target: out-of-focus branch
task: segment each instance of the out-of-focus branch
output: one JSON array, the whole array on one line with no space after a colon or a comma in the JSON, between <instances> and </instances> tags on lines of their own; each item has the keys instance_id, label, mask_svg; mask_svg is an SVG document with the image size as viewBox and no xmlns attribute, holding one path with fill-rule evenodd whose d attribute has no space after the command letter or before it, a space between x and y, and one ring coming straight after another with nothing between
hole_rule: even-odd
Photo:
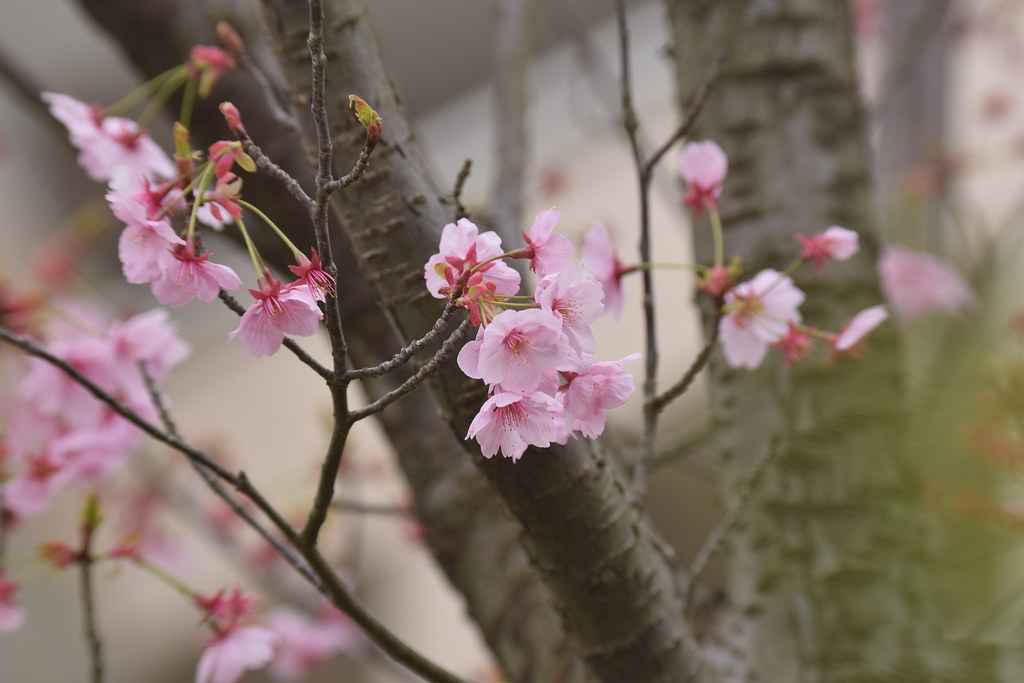
<instances>
[{"instance_id":1,"label":"out-of-focus branch","mask_svg":"<svg viewBox=\"0 0 1024 683\"><path fill-rule=\"evenodd\" d=\"M41 121L59 135L62 139L66 137L63 125L51 116L47 107L40 97L44 89L33 81L7 54L0 50L0 80L6 83L12 91L20 97L23 103L39 115L35 119Z\"/></svg>"},{"instance_id":2,"label":"out-of-focus branch","mask_svg":"<svg viewBox=\"0 0 1024 683\"><path fill-rule=\"evenodd\" d=\"M493 218L495 230L506 244L518 242L521 226L526 160L528 149L528 139L526 134L527 80L530 61L528 22L531 4L530 0L497 0L493 75L496 103L495 123L496 155L498 162L497 179L488 205Z\"/></svg>"}]
</instances>

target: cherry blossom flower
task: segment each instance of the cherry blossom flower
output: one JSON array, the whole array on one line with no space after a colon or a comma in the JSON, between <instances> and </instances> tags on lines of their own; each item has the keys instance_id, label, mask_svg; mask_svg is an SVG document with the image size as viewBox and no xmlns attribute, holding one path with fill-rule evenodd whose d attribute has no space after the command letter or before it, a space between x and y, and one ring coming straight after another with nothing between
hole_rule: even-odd
<instances>
[{"instance_id":1,"label":"cherry blossom flower","mask_svg":"<svg viewBox=\"0 0 1024 683\"><path fill-rule=\"evenodd\" d=\"M583 249L584 261L603 288L603 302L605 311L614 313L616 319L621 315L623 296L622 276L626 273L617 255L607 228L601 223L593 222L585 235Z\"/></svg>"},{"instance_id":2,"label":"cherry blossom flower","mask_svg":"<svg viewBox=\"0 0 1024 683\"><path fill-rule=\"evenodd\" d=\"M698 290L706 293L714 299L717 300L723 297L736 283L736 277L734 270L739 271L731 267L728 268L723 265L714 265L702 276L695 277L695 284Z\"/></svg>"},{"instance_id":3,"label":"cherry blossom flower","mask_svg":"<svg viewBox=\"0 0 1024 683\"><path fill-rule=\"evenodd\" d=\"M486 328L481 328L476 340L467 343L460 352L458 359L459 366L470 377L481 379L490 385L499 385L506 391L525 393L533 391L540 385L544 370L559 369L567 360L568 342L562 331L562 318L555 313L538 309L519 310L507 310L497 315Z\"/></svg>"},{"instance_id":4,"label":"cherry blossom flower","mask_svg":"<svg viewBox=\"0 0 1024 683\"><path fill-rule=\"evenodd\" d=\"M801 258L805 261L815 261L817 273L822 272L826 263L830 261L845 261L857 253L859 249L859 239L856 232L836 226L832 226L823 232L810 237L802 235L795 235L796 240L800 242L804 248Z\"/></svg>"},{"instance_id":5,"label":"cherry blossom flower","mask_svg":"<svg viewBox=\"0 0 1024 683\"><path fill-rule=\"evenodd\" d=\"M528 245L522 251L521 257L530 259L530 268L541 277L547 276L560 270L575 251L572 245L566 237L553 231L560 217L560 212L553 208L537 213L529 234L524 231L523 236Z\"/></svg>"},{"instance_id":6,"label":"cherry blossom flower","mask_svg":"<svg viewBox=\"0 0 1024 683\"><path fill-rule=\"evenodd\" d=\"M359 632L348 617L330 605L321 618L315 620L291 608L278 608L267 615L266 625L278 635L277 651L271 666L271 673L276 679L288 681L300 680L308 676L321 664L339 653L356 653L364 643Z\"/></svg>"},{"instance_id":7,"label":"cherry blossom flower","mask_svg":"<svg viewBox=\"0 0 1024 683\"><path fill-rule=\"evenodd\" d=\"M485 457L491 459L500 448L503 456L517 461L528 446L547 447L559 438L559 434L564 430L564 424L560 425L557 419L557 410L553 409L558 403L554 398L541 392L533 392L525 395L511 392L501 392L490 397L483 405L471 424L466 438L476 438Z\"/></svg>"},{"instance_id":8,"label":"cherry blossom flower","mask_svg":"<svg viewBox=\"0 0 1024 683\"><path fill-rule=\"evenodd\" d=\"M38 515L44 511L55 493L68 483L67 475L61 473L61 465L52 455L44 454L30 456L24 459L25 471L6 482L3 486L3 506L20 517L28 517Z\"/></svg>"},{"instance_id":9,"label":"cherry blossom flower","mask_svg":"<svg viewBox=\"0 0 1024 683\"><path fill-rule=\"evenodd\" d=\"M229 334L229 341L239 334L248 352L256 357L272 355L277 352L286 334L308 336L313 334L323 316L315 300L305 288L283 287L280 282L271 276L260 278L260 290L248 290L256 300L242 316L239 327Z\"/></svg>"},{"instance_id":10,"label":"cherry blossom flower","mask_svg":"<svg viewBox=\"0 0 1024 683\"><path fill-rule=\"evenodd\" d=\"M883 291L897 316L909 319L937 312L953 314L975 303L976 299L968 284L948 263L929 253L911 250L901 246L891 245L885 248L877 264L877 269Z\"/></svg>"},{"instance_id":11,"label":"cherry blossom flower","mask_svg":"<svg viewBox=\"0 0 1024 683\"><path fill-rule=\"evenodd\" d=\"M833 349L832 360L841 355L856 357L866 340L867 335L879 325L889 318L889 313L885 306L877 305L864 310L858 313L845 324L839 333L830 340Z\"/></svg>"},{"instance_id":12,"label":"cherry blossom flower","mask_svg":"<svg viewBox=\"0 0 1024 683\"><path fill-rule=\"evenodd\" d=\"M23 625L25 618L24 610L14 602L13 597L19 585L18 583L8 579L2 569L0 569L0 633L16 631Z\"/></svg>"},{"instance_id":13,"label":"cherry blossom flower","mask_svg":"<svg viewBox=\"0 0 1024 683\"><path fill-rule=\"evenodd\" d=\"M232 628L219 633L208 643L201 656L196 671L195 683L235 683L245 671L264 667L272 660L278 636L267 628L256 626L249 626L238 628Z\"/></svg>"},{"instance_id":14,"label":"cherry blossom flower","mask_svg":"<svg viewBox=\"0 0 1024 683\"><path fill-rule=\"evenodd\" d=\"M495 294L506 296L516 294L520 285L520 276L518 272L499 260L480 265L503 254L500 237L494 232L479 234L477 226L464 217L456 223L444 226L440 241L440 252L429 259L423 271L428 289L435 298L445 298L451 292L451 288L464 273L472 269L482 274L484 280L495 284Z\"/></svg>"},{"instance_id":15,"label":"cherry blossom flower","mask_svg":"<svg viewBox=\"0 0 1024 683\"><path fill-rule=\"evenodd\" d=\"M161 277L151 282L151 289L156 299L162 304L179 307L187 303L194 297L206 303L217 297L220 289L232 291L241 286L241 281L232 269L226 266L210 262L211 253L196 255L193 243L175 246L172 255L175 261L168 264L161 273Z\"/></svg>"},{"instance_id":16,"label":"cherry blossom flower","mask_svg":"<svg viewBox=\"0 0 1024 683\"><path fill-rule=\"evenodd\" d=\"M640 354L635 353L616 361L595 363L585 373L579 374L566 373L568 383L564 390L564 410L566 427L571 430L578 430L586 437L595 438L603 432L606 420L605 411L625 403L634 390L634 381L631 373L622 369L623 364L641 358Z\"/></svg>"},{"instance_id":17,"label":"cherry blossom flower","mask_svg":"<svg viewBox=\"0 0 1024 683\"><path fill-rule=\"evenodd\" d=\"M787 331L789 322L799 323L801 319L798 309L805 299L804 293L795 286L790 278L772 269L766 269L757 274L752 280L740 284L725 294L725 314L720 323L720 334L726 361L730 366L754 369L760 365L766 355L769 345L779 340Z\"/></svg>"},{"instance_id":18,"label":"cherry blossom flower","mask_svg":"<svg viewBox=\"0 0 1024 683\"><path fill-rule=\"evenodd\" d=\"M236 68L236 62L232 56L219 48L212 46L197 45L192 48L187 66L190 77L199 78L198 93L202 98L208 96L216 82L226 73Z\"/></svg>"},{"instance_id":19,"label":"cherry blossom flower","mask_svg":"<svg viewBox=\"0 0 1024 683\"><path fill-rule=\"evenodd\" d=\"M717 210L719 206L718 200L728 169L728 160L723 150L713 141L692 142L685 146L681 156L679 170L682 177L687 184L688 190L683 200L683 204L693 209L695 217L699 217L704 210L711 209Z\"/></svg>"},{"instance_id":20,"label":"cherry blossom flower","mask_svg":"<svg viewBox=\"0 0 1024 683\"><path fill-rule=\"evenodd\" d=\"M190 348L176 333L176 325L171 319L167 310L158 308L115 323L108 330L107 339L113 350L116 362L115 372L130 369L133 375L138 375L137 363L145 362L146 370L155 381L161 381L166 377L170 368L178 364L188 356Z\"/></svg>"},{"instance_id":21,"label":"cherry blossom flower","mask_svg":"<svg viewBox=\"0 0 1024 683\"><path fill-rule=\"evenodd\" d=\"M121 165L126 165L148 176L170 177L174 175L174 165L166 154L135 122L121 117L104 116L99 108L94 105L87 105L66 95L54 93L43 93L42 98L49 106L52 114L68 128L70 141L80 152L78 159L79 164L93 180L104 182L111 179L115 168Z\"/></svg>"},{"instance_id":22,"label":"cherry blossom flower","mask_svg":"<svg viewBox=\"0 0 1024 683\"><path fill-rule=\"evenodd\" d=\"M577 358L595 354L596 344L590 325L603 313L603 291L599 282L586 269L584 263L578 262L567 266L556 273L545 277L538 284L534 298L543 310L550 311L562 317L562 330ZM586 366L575 368L578 372L585 370Z\"/></svg>"},{"instance_id":23,"label":"cherry blossom flower","mask_svg":"<svg viewBox=\"0 0 1024 683\"><path fill-rule=\"evenodd\" d=\"M289 270L299 279L291 286L307 286L310 294L316 301L324 301L326 294L332 292L335 284L334 278L328 273L322 269L320 258L316 250L312 249L312 260L308 259L301 253L296 256L298 266L289 266Z\"/></svg>"},{"instance_id":24,"label":"cherry blossom flower","mask_svg":"<svg viewBox=\"0 0 1024 683\"><path fill-rule=\"evenodd\" d=\"M814 346L814 342L810 329L789 321L786 334L770 346L774 348L779 349L783 352L786 368L791 367L793 363L809 356Z\"/></svg>"}]
</instances>

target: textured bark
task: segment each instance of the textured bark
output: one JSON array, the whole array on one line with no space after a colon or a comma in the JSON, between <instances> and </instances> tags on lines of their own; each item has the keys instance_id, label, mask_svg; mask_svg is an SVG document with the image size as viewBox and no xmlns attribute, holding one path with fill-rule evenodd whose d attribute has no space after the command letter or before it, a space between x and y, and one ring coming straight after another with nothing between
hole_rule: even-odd
<instances>
[{"instance_id":1,"label":"textured bark","mask_svg":"<svg viewBox=\"0 0 1024 683\"><path fill-rule=\"evenodd\" d=\"M899 438L905 420L899 346L892 324L874 332L862 361L797 364L791 372L770 361L757 372L731 371L719 357L711 364L711 394L724 475L720 493L729 501L748 463L774 434L781 438L783 453L754 496L744 524L731 538L726 557L726 599L707 635L708 662L720 681L850 682L854 681L1001 680L993 652L974 644L945 642L929 582L929 562L936 562L916 471ZM807 273L797 282L807 293L805 320L835 330L845 317L880 300L872 267L878 250L871 216L863 115L857 94L846 3L836 0L668 0L681 97L694 87L720 47L731 51L694 136L718 140L730 157L730 172L722 197L727 252L742 254L746 273L787 264L796 252L794 233L812 234L836 223L860 232L863 252L849 263L830 265L826 278ZM710 253L708 231L698 222L694 238L705 263Z\"/></svg>"},{"instance_id":2,"label":"textured bark","mask_svg":"<svg viewBox=\"0 0 1024 683\"><path fill-rule=\"evenodd\" d=\"M423 391L390 407L381 417L413 488L431 545L512 681L584 681L590 676L579 663L582 655L597 678L607 681L683 681L694 659L686 641L677 588L671 568L618 475L585 445L528 452L517 465L499 458L488 462L461 449L448 426L461 438L483 399L479 383L468 382L452 364L431 383L436 406ZM441 228L451 218L418 151L359 5L340 1L327 5L329 114L335 127L339 170L356 157L364 136L345 108L348 93L358 93L382 114L385 133L372 159L370 172L334 205L344 238L335 240L344 278L340 283L348 339L357 363L372 363L386 356L396 340L406 341L426 332L442 308L423 288L422 265L436 249ZM247 27L244 12L198 0L137 3L82 0L149 74L181 60L193 42L202 42L217 19L230 17L254 45L259 40ZM303 135L299 144L268 116L260 94L240 75L225 83L224 97L235 100L251 133L272 157L306 180L302 157L312 136L304 106L296 106ZM265 22L275 48L274 67L285 76L298 105L307 104L309 69L305 40L309 20L305 3L280 0L265 7ZM247 180L247 190L263 206L274 196L287 226L307 225L278 187ZM575 647L568 647L549 596L553 595ZM371 395L394 385L391 378L366 383ZM484 487L470 464L474 462L500 495ZM499 509L509 509L522 528L501 518ZM544 587L523 551L524 545L545 582Z\"/></svg>"}]
</instances>

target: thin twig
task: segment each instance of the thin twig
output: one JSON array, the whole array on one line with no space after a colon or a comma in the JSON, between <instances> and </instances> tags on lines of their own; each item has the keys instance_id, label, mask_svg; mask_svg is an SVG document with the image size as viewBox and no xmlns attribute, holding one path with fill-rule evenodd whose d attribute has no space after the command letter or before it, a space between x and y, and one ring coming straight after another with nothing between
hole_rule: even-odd
<instances>
[{"instance_id":1,"label":"thin twig","mask_svg":"<svg viewBox=\"0 0 1024 683\"><path fill-rule=\"evenodd\" d=\"M271 114L275 119L298 137L301 132L296 118L279 99L277 90L261 67L246 53L242 53L239 57L242 67L248 71L258 85L257 91L265 93Z\"/></svg>"},{"instance_id":2,"label":"thin twig","mask_svg":"<svg viewBox=\"0 0 1024 683\"><path fill-rule=\"evenodd\" d=\"M687 136L692 128L705 104L713 86L720 76L727 52L723 49L714 58L711 66L697 90L692 95L685 109L682 122L663 144L653 152L643 168L642 174L649 177L653 172L653 168L675 143Z\"/></svg>"},{"instance_id":3,"label":"thin twig","mask_svg":"<svg viewBox=\"0 0 1024 683\"><path fill-rule=\"evenodd\" d=\"M97 621L92 576L92 542L95 529L93 525L88 523L83 525L82 534L83 540L78 559L83 623L84 633L88 647L90 666L90 683L102 683L104 676L102 642Z\"/></svg>"},{"instance_id":4,"label":"thin twig","mask_svg":"<svg viewBox=\"0 0 1024 683\"><path fill-rule=\"evenodd\" d=\"M717 304L710 325L710 329L703 347L682 377L677 383L663 393L649 400L646 407L659 414L671 402L683 394L687 390L701 370L707 365L714 350L719 334L719 324L722 314L721 305Z\"/></svg>"},{"instance_id":5,"label":"thin twig","mask_svg":"<svg viewBox=\"0 0 1024 683\"><path fill-rule=\"evenodd\" d=\"M308 209L312 201L299 182L285 170L269 158L262 149L246 134L238 136L247 154L253 159L258 168L282 183L292 196Z\"/></svg>"},{"instance_id":6,"label":"thin twig","mask_svg":"<svg viewBox=\"0 0 1024 683\"><path fill-rule=\"evenodd\" d=\"M640 230L639 253L641 262L648 263L652 261L651 254L650 199L649 197L650 175L644 173L645 163L638 134L638 123L633 102L629 54L629 37L624 0L616 0L616 13L619 37L621 76L621 102L624 128L629 140L636 169L639 188L640 210ZM651 269L646 268L641 271L643 287L643 308L645 324L645 378L643 386L645 404L644 411L644 422L636 471L638 477L642 479L644 470L642 463L649 461L652 453L658 414L647 405L657 394L657 380L658 356L656 316L654 305L654 284Z\"/></svg>"},{"instance_id":7,"label":"thin twig","mask_svg":"<svg viewBox=\"0 0 1024 683\"><path fill-rule=\"evenodd\" d=\"M299 344L289 337L285 336L282 344L302 362L308 366L324 379L329 382L333 381L334 376L330 370L322 365L306 352ZM229 293L225 290L221 289L218 295L221 301L231 310L240 316L244 315L246 309Z\"/></svg>"},{"instance_id":8,"label":"thin twig","mask_svg":"<svg viewBox=\"0 0 1024 683\"><path fill-rule=\"evenodd\" d=\"M447 360L459 350L461 342L468 332L471 326L470 321L466 320L460 325L442 345L433 358L422 366L418 371L399 386L383 395L375 401L360 409L350 412L351 420L357 421L378 413L392 403L421 386L427 379L438 371Z\"/></svg>"},{"instance_id":9,"label":"thin twig","mask_svg":"<svg viewBox=\"0 0 1024 683\"><path fill-rule=\"evenodd\" d=\"M336 499L331 502L331 508L343 512L351 512L361 514L365 514L402 517L410 517L413 513L406 507L366 502L347 499Z\"/></svg>"},{"instance_id":10,"label":"thin twig","mask_svg":"<svg viewBox=\"0 0 1024 683\"><path fill-rule=\"evenodd\" d=\"M470 215L461 200L461 196L464 188L464 185L470 174L472 165L472 160L468 158L464 160L462 167L457 174L452 194L452 200L455 206L454 217L455 222Z\"/></svg>"},{"instance_id":11,"label":"thin twig","mask_svg":"<svg viewBox=\"0 0 1024 683\"><path fill-rule=\"evenodd\" d=\"M430 331L420 338L414 341L399 351L390 359L375 366L351 370L345 374L347 378L352 380L383 375L399 367L421 351L439 341L448 328L455 312L454 297L449 297L443 312Z\"/></svg>"},{"instance_id":12,"label":"thin twig","mask_svg":"<svg viewBox=\"0 0 1024 683\"><path fill-rule=\"evenodd\" d=\"M367 142L361 151L353 167L350 172L341 178L329 181L325 186L326 193L330 193L347 187L362 177L365 173L369 166L369 160L374 144Z\"/></svg>"},{"instance_id":13,"label":"thin twig","mask_svg":"<svg viewBox=\"0 0 1024 683\"><path fill-rule=\"evenodd\" d=\"M779 442L776 437L763 454L759 455L735 490L735 496L731 509L727 512L708 536L690 566L687 586L683 601L684 609L689 607L696 586L712 560L721 548L726 537L737 525L750 502L752 493L769 465L779 452Z\"/></svg>"}]
</instances>

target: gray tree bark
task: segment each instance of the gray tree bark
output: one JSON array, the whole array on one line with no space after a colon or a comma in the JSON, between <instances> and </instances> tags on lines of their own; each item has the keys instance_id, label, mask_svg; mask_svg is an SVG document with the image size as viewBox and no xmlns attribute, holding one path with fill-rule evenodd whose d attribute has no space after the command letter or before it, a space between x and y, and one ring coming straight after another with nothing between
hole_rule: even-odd
<instances>
[{"instance_id":1,"label":"gray tree bark","mask_svg":"<svg viewBox=\"0 0 1024 683\"><path fill-rule=\"evenodd\" d=\"M981 645L949 642L942 632L929 579L930 564L938 562L927 517L920 504L920 479L900 439L905 413L899 342L891 324L874 332L862 360L798 364L788 372L773 360L755 372L731 369L718 357L711 364L712 407L723 474L720 495L729 501L749 462L773 436L781 439L782 454L755 494L743 523L727 544L725 600L705 635L709 664L719 681L812 682L1001 680L995 653ZM728 49L728 57L693 139L715 139L728 153L731 169L722 196L727 252L741 254L747 277L766 267L783 268L798 252L793 233L813 234L835 224L859 231L863 252L849 263L831 265L824 278L805 272L796 283L808 293L803 316L811 323L834 331L849 315L880 301L873 266L877 253L863 113L856 86L847 3L840 0L666 0L673 32L680 97L684 97L702 77L717 50ZM694 239L703 263L710 260L710 233L698 222Z\"/></svg>"}]
</instances>

